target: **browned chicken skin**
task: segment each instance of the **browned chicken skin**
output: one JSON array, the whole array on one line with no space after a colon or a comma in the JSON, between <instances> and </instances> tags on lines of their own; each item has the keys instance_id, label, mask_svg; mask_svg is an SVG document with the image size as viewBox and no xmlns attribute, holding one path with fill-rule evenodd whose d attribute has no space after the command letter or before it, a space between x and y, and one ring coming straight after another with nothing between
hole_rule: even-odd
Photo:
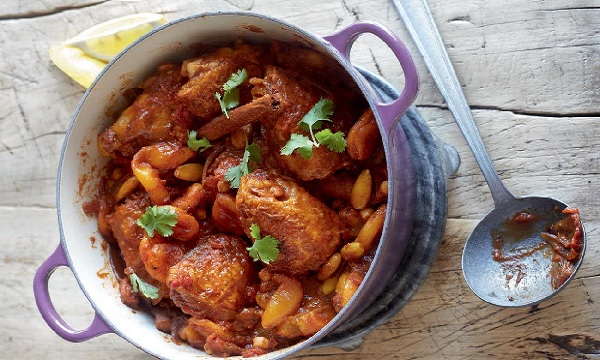
<instances>
[{"instance_id":1,"label":"browned chicken skin","mask_svg":"<svg viewBox=\"0 0 600 360\"><path fill-rule=\"evenodd\" d=\"M339 220L336 213L291 179L259 170L243 177L236 198L236 202L241 214L241 220L248 235L250 224L258 223L262 233L273 236L280 241L279 247L280 251L279 257L269 265L274 271L295 274L304 274L318 269L325 260L335 252L340 240L339 229Z\"/></svg>"},{"instance_id":2,"label":"browned chicken skin","mask_svg":"<svg viewBox=\"0 0 600 360\"><path fill-rule=\"evenodd\" d=\"M113 235L118 244L126 266L134 270L138 275L146 280L152 278L147 274L139 252L139 246L140 242L144 236L144 230L136 224L137 219L142 215L149 204L148 198L143 196L138 196L129 198L116 208L114 212L110 217L109 222Z\"/></svg>"},{"instance_id":3,"label":"browned chicken skin","mask_svg":"<svg viewBox=\"0 0 600 360\"><path fill-rule=\"evenodd\" d=\"M186 106L188 110L201 119L210 119L221 114L220 105L215 97L215 93L222 93L222 86L232 74L242 69L246 69L249 77L262 76L262 65L265 61L265 52L262 47L243 44L238 46L220 48L215 51L194 59L186 60L183 65L182 74L190 79L178 93L179 100Z\"/></svg>"},{"instance_id":4,"label":"browned chicken skin","mask_svg":"<svg viewBox=\"0 0 600 360\"><path fill-rule=\"evenodd\" d=\"M132 105L122 112L117 121L100 136L99 140L101 152L114 156L132 157L141 147L160 141L171 141L177 139L185 139L186 131L174 123L173 119L181 115L181 106L175 99L176 92L181 86L182 78L179 72L179 67L170 64L161 66L155 75L142 84L143 93L136 98Z\"/></svg>"},{"instance_id":5,"label":"browned chicken skin","mask_svg":"<svg viewBox=\"0 0 600 360\"><path fill-rule=\"evenodd\" d=\"M170 268L181 260L188 251L192 248L195 243L191 242L170 241L159 236L151 238L146 236L141 240L139 248L140 255L146 270L151 276L165 286L168 273Z\"/></svg>"},{"instance_id":6,"label":"browned chicken skin","mask_svg":"<svg viewBox=\"0 0 600 360\"><path fill-rule=\"evenodd\" d=\"M241 309L252 301L255 283L254 265L247 252L245 242L239 237L218 235L200 238L198 246L185 255L183 259L169 269L167 280L172 301L186 313L200 318L204 317L215 321L224 320L232 320Z\"/></svg>"},{"instance_id":7,"label":"browned chicken skin","mask_svg":"<svg viewBox=\"0 0 600 360\"><path fill-rule=\"evenodd\" d=\"M257 82L254 91L259 94L265 93L278 98L280 102L277 110L263 121L267 129L266 135L267 143L272 154L280 167L302 180L322 179L331 175L337 170L349 165L347 154L330 151L324 146L313 148L313 158L303 159L296 151L288 157L280 154L281 148L285 146L292 133L307 134L297 125L306 113L322 98L331 98L331 96L315 86L305 79L299 78L281 68L267 65L264 80ZM340 122L333 122L332 131L337 131Z\"/></svg>"}]
</instances>

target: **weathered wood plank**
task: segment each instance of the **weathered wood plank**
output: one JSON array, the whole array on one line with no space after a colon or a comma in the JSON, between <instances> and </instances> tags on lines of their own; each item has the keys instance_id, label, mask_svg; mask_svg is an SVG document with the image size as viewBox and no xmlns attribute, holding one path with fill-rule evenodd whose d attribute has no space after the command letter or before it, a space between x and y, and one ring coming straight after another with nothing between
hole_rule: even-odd
<instances>
[{"instance_id":1,"label":"weathered wood plank","mask_svg":"<svg viewBox=\"0 0 600 360\"><path fill-rule=\"evenodd\" d=\"M599 217L597 198L589 198L589 190L597 183L596 176L600 171L600 164L595 153L587 150L593 148L600 134L599 130L600 118L596 117L566 118L557 118L520 115L505 111L475 110L474 115L480 133L498 172L505 181L508 188L518 196L533 195L547 195L556 197L573 204L582 204L583 214L591 219ZM432 131L444 141L454 145L461 156L461 166L451 178L451 196L456 196L450 217L479 217L488 212L492 204L491 200L485 203L473 200L481 199L489 192L479 169L454 120L448 116L448 111L435 108L420 108L421 112L428 121Z\"/></svg>"},{"instance_id":2,"label":"weathered wood plank","mask_svg":"<svg viewBox=\"0 0 600 360\"><path fill-rule=\"evenodd\" d=\"M600 81L598 72L593 69L600 59L600 41L597 35L600 8L591 2L571 3L567 5L559 1L531 2L505 0L492 2L482 1L473 1L466 4L461 1L431 2L432 11L449 52L472 106L490 107L523 112L553 114L597 114L600 108L599 91L596 85ZM432 84L428 81L423 95L434 93ZM422 98L428 103L432 98Z\"/></svg>"}]
</instances>

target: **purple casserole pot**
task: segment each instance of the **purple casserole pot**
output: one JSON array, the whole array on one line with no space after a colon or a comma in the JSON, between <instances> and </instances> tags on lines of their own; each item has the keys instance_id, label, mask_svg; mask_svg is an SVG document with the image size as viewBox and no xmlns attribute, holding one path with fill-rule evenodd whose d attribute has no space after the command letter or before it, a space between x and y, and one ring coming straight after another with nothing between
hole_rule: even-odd
<instances>
[{"instance_id":1,"label":"purple casserole pot","mask_svg":"<svg viewBox=\"0 0 600 360\"><path fill-rule=\"evenodd\" d=\"M96 136L114 121L113 115L124 109L125 101L120 95L127 89L140 82L152 73L159 64L168 61L179 61L194 56L193 44L226 44L241 36L251 42L279 41L300 43L319 51L339 64L342 75L362 91L376 116L384 144L388 167L389 183L388 207L382 236L372 265L363 282L351 301L330 323L310 338L293 346L261 356L265 359L282 358L314 344L361 313L384 288L393 275L405 252L413 221L413 207L415 200L415 175L409 146L402 128L396 124L418 94L418 79L415 67L408 50L398 37L380 25L369 22L357 22L327 37L320 37L283 21L261 15L239 12L221 12L191 16L166 24L143 37L117 56L98 77L84 95L68 128L59 163L57 187L57 208L61 242L55 252L39 267L34 279L34 291L38 308L43 318L57 334L68 341L80 342L105 333L113 332L152 355L168 359L198 359L210 356L188 345L177 345L157 330L150 315L134 311L121 303L114 276L99 276L100 272L110 272L108 255L104 247L100 246L101 237L97 230L96 218L86 217L81 206L93 197L104 161L97 151ZM366 32L379 37L392 51L404 71L405 85L397 99L383 103L369 84L350 63L349 54L355 39ZM68 325L55 310L48 292L48 279L58 266L68 266L97 314L89 328L78 330Z\"/></svg>"}]
</instances>

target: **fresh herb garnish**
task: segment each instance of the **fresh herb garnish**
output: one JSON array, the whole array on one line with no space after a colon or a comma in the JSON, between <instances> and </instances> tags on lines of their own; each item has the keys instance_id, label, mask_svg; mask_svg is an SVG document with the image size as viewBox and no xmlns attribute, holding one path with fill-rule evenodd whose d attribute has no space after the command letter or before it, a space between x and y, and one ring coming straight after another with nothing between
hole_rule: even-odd
<instances>
[{"instance_id":1,"label":"fresh herb garnish","mask_svg":"<svg viewBox=\"0 0 600 360\"><path fill-rule=\"evenodd\" d=\"M209 140L205 137L201 139L197 139L197 132L193 130L192 131L188 131L188 137L187 146L193 150L202 152L206 150L210 147L212 146L212 145Z\"/></svg>"},{"instance_id":2,"label":"fresh herb garnish","mask_svg":"<svg viewBox=\"0 0 600 360\"><path fill-rule=\"evenodd\" d=\"M306 131L310 131L312 136L312 130L320 130L322 127L322 122L324 121L331 122L330 116L333 114L333 109L334 105L332 100L326 99L321 98L305 115L298 124L302 129Z\"/></svg>"},{"instance_id":3,"label":"fresh herb garnish","mask_svg":"<svg viewBox=\"0 0 600 360\"><path fill-rule=\"evenodd\" d=\"M346 140L344 136L343 132L339 131L334 133L329 129L325 129L315 134L316 140L321 144L326 145L329 150L336 152L341 152L345 151L347 144Z\"/></svg>"},{"instance_id":4,"label":"fresh herb garnish","mask_svg":"<svg viewBox=\"0 0 600 360\"><path fill-rule=\"evenodd\" d=\"M225 175L225 180L230 181L230 188L239 188L240 184L241 177L252 172L254 169L250 162L259 163L262 159L259 147L255 144L250 144L245 147L244 153L239 165L229 168Z\"/></svg>"},{"instance_id":5,"label":"fresh herb garnish","mask_svg":"<svg viewBox=\"0 0 600 360\"><path fill-rule=\"evenodd\" d=\"M313 149L314 143L306 136L300 134L292 133L290 139L280 151L281 155L291 155L296 149L303 159L307 159L313 157Z\"/></svg>"},{"instance_id":6,"label":"fresh herb garnish","mask_svg":"<svg viewBox=\"0 0 600 360\"><path fill-rule=\"evenodd\" d=\"M279 241L275 238L269 235L261 238L259 224L253 223L250 227L250 234L254 241L253 245L246 249L249 251L249 255L256 261L261 261L266 264L268 264L272 261L276 260L280 252L278 248Z\"/></svg>"},{"instance_id":7,"label":"fresh herb garnish","mask_svg":"<svg viewBox=\"0 0 600 360\"><path fill-rule=\"evenodd\" d=\"M290 139L280 150L281 155L291 155L296 149L303 159L307 159L313 157L313 147L318 147L325 144L330 151L341 152L345 151L347 143L343 132L339 131L334 133L329 129L325 129L315 133L313 131L321 129L324 121L331 122L330 116L333 114L333 101L328 99L320 99L307 113L298 124L304 130L310 132L310 138L301 134L291 134Z\"/></svg>"},{"instance_id":8,"label":"fresh herb garnish","mask_svg":"<svg viewBox=\"0 0 600 360\"><path fill-rule=\"evenodd\" d=\"M149 237L154 237L154 231L157 231L161 236L167 237L173 234L173 228L177 222L178 214L169 206L159 206L155 205L147 208L146 212L135 222L140 226L145 229Z\"/></svg>"},{"instance_id":9,"label":"fresh herb garnish","mask_svg":"<svg viewBox=\"0 0 600 360\"><path fill-rule=\"evenodd\" d=\"M159 289L152 285L145 282L134 273L131 273L129 276L130 282L132 286L134 292L139 293L150 299L159 299Z\"/></svg>"},{"instance_id":10,"label":"fresh herb garnish","mask_svg":"<svg viewBox=\"0 0 600 360\"><path fill-rule=\"evenodd\" d=\"M227 82L223 86L223 96L217 92L215 96L219 102L222 111L228 119L229 117L228 110L231 110L239 105L239 87L242 83L248 79L248 75L246 69L241 69L232 74Z\"/></svg>"}]
</instances>

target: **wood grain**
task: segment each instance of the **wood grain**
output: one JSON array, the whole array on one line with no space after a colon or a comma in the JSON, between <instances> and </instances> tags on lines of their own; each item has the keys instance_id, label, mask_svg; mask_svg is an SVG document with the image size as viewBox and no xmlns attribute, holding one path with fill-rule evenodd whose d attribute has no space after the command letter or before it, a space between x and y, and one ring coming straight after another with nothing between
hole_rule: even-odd
<instances>
[{"instance_id":1,"label":"wood grain","mask_svg":"<svg viewBox=\"0 0 600 360\"><path fill-rule=\"evenodd\" d=\"M487 185L417 53L414 57L421 76L421 90L416 103L435 134L458 150L463 163L449 181L449 215L442 248L431 273L413 300L395 317L366 337L362 346L350 352L331 347L306 350L293 358L380 359L592 359L600 355L600 238L600 160L600 6L596 0L559 1L496 0L430 0L430 5L470 104L482 136L501 178L515 195L550 195L580 208L589 242L585 261L576 279L560 295L533 308L503 309L487 305L471 293L462 276L460 260L464 241L475 225L493 206ZM101 21L135 12L159 12L171 19L202 11L235 10L252 11L278 17L324 36L358 20L380 21L404 39L411 50L415 49L390 2L382 0L307 1L243 0L157 0L139 1L113 0L49 1L20 0L0 2L0 99L0 213L0 270L0 347L6 359L107 359L148 359L146 354L115 335L107 335L79 344L67 343L54 334L42 320L36 308L31 286L34 271L59 243L55 204L56 171L65 131L84 91L50 63L47 48ZM50 280L51 292L57 309L74 327L86 327L94 313L68 269L59 269ZM366 35L357 40L351 54L353 62L378 73L400 88L403 74L391 52L374 37Z\"/></svg>"}]
</instances>

